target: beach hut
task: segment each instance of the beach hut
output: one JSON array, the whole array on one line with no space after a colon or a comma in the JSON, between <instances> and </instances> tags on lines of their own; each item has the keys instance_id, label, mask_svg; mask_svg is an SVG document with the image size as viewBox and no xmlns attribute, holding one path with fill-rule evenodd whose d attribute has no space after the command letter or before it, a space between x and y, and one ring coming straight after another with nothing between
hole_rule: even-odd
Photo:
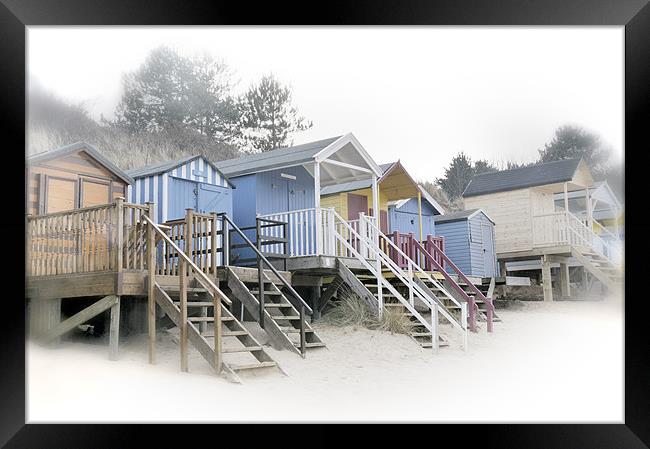
<instances>
[{"instance_id":1,"label":"beach hut","mask_svg":"<svg viewBox=\"0 0 650 449\"><path fill-rule=\"evenodd\" d=\"M411 233L418 236L420 231L419 226L420 215L422 219L422 236L430 235L435 237L435 216L444 213L444 210L425 190L418 186L421 192L421 204L419 208L417 197L388 202L388 227L390 232Z\"/></svg>"},{"instance_id":2,"label":"beach hut","mask_svg":"<svg viewBox=\"0 0 650 449\"><path fill-rule=\"evenodd\" d=\"M323 247L322 227L316 225L321 206L320 192L322 188L349 182L367 181L371 187L376 185L381 170L353 135L349 133L345 135L274 150L219 162L215 165L228 177L235 187L233 213L235 223L240 227L254 226L259 216L287 222L290 241L289 253L293 256L322 255Z\"/></svg>"},{"instance_id":3,"label":"beach hut","mask_svg":"<svg viewBox=\"0 0 650 449\"><path fill-rule=\"evenodd\" d=\"M495 246L494 231L494 222L480 209L473 209L434 216L436 233L444 238L445 246L445 253L463 273L474 276L487 277L494 277L498 275ZM451 272L448 266L447 271Z\"/></svg>"},{"instance_id":4,"label":"beach hut","mask_svg":"<svg viewBox=\"0 0 650 449\"><path fill-rule=\"evenodd\" d=\"M568 297L571 293L569 286L569 266L575 258L583 268L583 273L587 272L609 288L617 289L621 287L623 275L622 266L622 242L600 222L592 209L609 196L604 188L599 189L586 162L582 159L566 159L513 169L475 175L463 193L464 206L469 209L479 208L485 211L496 223L495 243L502 274L506 274L504 263L538 260L541 267L545 301L553 300L551 264L560 263L560 283L562 295Z\"/></svg>"},{"instance_id":5,"label":"beach hut","mask_svg":"<svg viewBox=\"0 0 650 449\"><path fill-rule=\"evenodd\" d=\"M196 155L177 160L168 161L130 170L128 173L135 181L128 191L128 201L135 203L153 202L156 206L156 220L160 223L185 217L186 209L190 208L200 213L224 212L232 216L233 208L232 184L215 165L202 156Z\"/></svg>"},{"instance_id":6,"label":"beach hut","mask_svg":"<svg viewBox=\"0 0 650 449\"><path fill-rule=\"evenodd\" d=\"M27 158L26 195L26 213L30 215L39 215L110 203L116 198L125 196L127 186L134 182L130 176L107 159L94 147L84 142L79 142L56 149L32 155Z\"/></svg>"},{"instance_id":7,"label":"beach hut","mask_svg":"<svg viewBox=\"0 0 650 449\"><path fill-rule=\"evenodd\" d=\"M427 236L426 228L433 229L431 223L425 223L425 208L429 214L442 209L428 193L422 189L405 168L399 160L395 162L380 165L382 175L378 181L378 189L380 216L380 229L387 234L395 230L406 233L411 232L422 240ZM343 217L349 220L357 220L360 213L373 216L373 210L371 202L372 194L370 180L344 182L336 185L324 187L321 191L321 204L325 207L333 207ZM395 206L397 201L410 199L414 200L400 203L400 207L395 210L395 225L391 227L389 223L389 210L391 205ZM409 216L412 211L416 217ZM397 212L402 212L398 219ZM410 224L411 218L414 222Z\"/></svg>"}]
</instances>

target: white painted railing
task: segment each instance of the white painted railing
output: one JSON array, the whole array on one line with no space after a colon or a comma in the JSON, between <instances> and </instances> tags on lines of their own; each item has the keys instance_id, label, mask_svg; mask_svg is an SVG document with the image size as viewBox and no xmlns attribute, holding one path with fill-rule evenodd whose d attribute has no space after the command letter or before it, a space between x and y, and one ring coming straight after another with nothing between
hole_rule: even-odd
<instances>
[{"instance_id":1,"label":"white painted railing","mask_svg":"<svg viewBox=\"0 0 650 449\"><path fill-rule=\"evenodd\" d=\"M533 216L532 222L533 246L538 247L561 245L570 245L592 250L604 257L614 264L619 265L622 259L622 247L619 241L606 241L586 225L577 217L569 212L564 211L562 212L544 214Z\"/></svg>"},{"instance_id":2,"label":"white painted railing","mask_svg":"<svg viewBox=\"0 0 650 449\"><path fill-rule=\"evenodd\" d=\"M300 210L261 215L261 218L283 221L288 223L289 257L322 255L338 257L355 257L352 252L358 252L369 259L370 253L363 241L356 236L365 232L359 227L364 225L359 220L341 221L334 216L335 212L333 208L311 208ZM280 237L281 229L277 228L267 232L271 236ZM335 233L342 237L349 245L344 245L340 239L335 238ZM372 221L376 222L375 217L366 217Z\"/></svg>"},{"instance_id":3,"label":"white painted railing","mask_svg":"<svg viewBox=\"0 0 650 449\"><path fill-rule=\"evenodd\" d=\"M319 247L319 240L322 241L323 237L323 225L317 227L319 211L315 208L311 208L292 211L261 215L260 217L273 220L283 221L288 223L288 236L289 241L288 250L290 256L305 256L318 255L323 253L318 251ZM277 237L285 237L281 235L282 230L279 227L269 230L267 235ZM268 250L274 250L272 247Z\"/></svg>"}]
</instances>

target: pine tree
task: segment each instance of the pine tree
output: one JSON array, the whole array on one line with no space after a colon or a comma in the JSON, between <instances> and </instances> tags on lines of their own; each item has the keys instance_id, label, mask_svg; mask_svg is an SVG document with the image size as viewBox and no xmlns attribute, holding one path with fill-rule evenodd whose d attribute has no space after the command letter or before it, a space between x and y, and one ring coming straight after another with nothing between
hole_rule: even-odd
<instances>
[{"instance_id":1,"label":"pine tree","mask_svg":"<svg viewBox=\"0 0 650 449\"><path fill-rule=\"evenodd\" d=\"M258 83L252 85L242 98L240 102L241 121L241 130L249 152L262 152L277 148L289 146L289 135L294 132L305 130L311 127L312 123L304 119L292 104L292 96L290 88L283 85L271 75L263 77Z\"/></svg>"}]
</instances>

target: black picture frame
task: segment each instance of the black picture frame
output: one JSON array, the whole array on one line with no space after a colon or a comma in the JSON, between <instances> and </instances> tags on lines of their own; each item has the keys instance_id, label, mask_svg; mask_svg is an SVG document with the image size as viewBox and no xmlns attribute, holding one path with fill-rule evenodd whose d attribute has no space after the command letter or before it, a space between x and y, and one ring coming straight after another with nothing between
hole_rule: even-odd
<instances>
[{"instance_id":1,"label":"black picture frame","mask_svg":"<svg viewBox=\"0 0 650 449\"><path fill-rule=\"evenodd\" d=\"M645 276L644 255L649 254L644 209L647 205L647 129L650 122L650 7L647 0L559 0L534 2L517 0L426 1L422 0L341 2L281 4L270 2L253 5L249 2L186 1L70 0L0 0L0 77L3 92L0 125L3 129L5 174L4 216L2 221L4 294L2 299L0 345L0 444L9 447L132 447L143 430L135 426L83 425L45 425L25 424L25 344L23 286L24 244L17 236L24 235L24 199L10 186L24 181L19 169L9 169L10 161L21 161L20 147L25 145L25 27L31 25L254 25L258 24L351 25L536 25L625 26L625 181L626 203L633 206L626 210L626 273L625 296L625 424L470 425L466 427L438 426L401 434L405 439L416 433L427 445L458 441L482 447L543 448L641 448L650 445L650 335L645 326L649 301L642 282ZM169 447L177 436L189 445L201 437L218 444L247 430L237 428L227 432L205 426L185 431L173 426L152 426L145 430L146 436L164 441L160 447ZM309 433L292 443L338 443L335 433L322 428L319 432L309 429ZM372 429L363 429L366 444L382 434ZM145 446L154 445L151 438Z\"/></svg>"}]
</instances>

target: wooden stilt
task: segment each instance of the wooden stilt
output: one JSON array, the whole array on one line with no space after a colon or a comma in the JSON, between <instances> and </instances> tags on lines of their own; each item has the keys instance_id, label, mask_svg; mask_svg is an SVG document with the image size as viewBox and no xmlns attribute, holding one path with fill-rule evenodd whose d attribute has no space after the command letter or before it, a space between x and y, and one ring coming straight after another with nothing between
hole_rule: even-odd
<instances>
[{"instance_id":1,"label":"wooden stilt","mask_svg":"<svg viewBox=\"0 0 650 449\"><path fill-rule=\"evenodd\" d=\"M552 283L551 274L551 265L549 257L543 254L542 259L542 281L543 287L544 301L553 301Z\"/></svg>"},{"instance_id":2,"label":"wooden stilt","mask_svg":"<svg viewBox=\"0 0 650 449\"><path fill-rule=\"evenodd\" d=\"M109 360L117 360L118 358L119 335L120 327L120 298L118 295L116 302L110 309L109 351Z\"/></svg>"},{"instance_id":3,"label":"wooden stilt","mask_svg":"<svg viewBox=\"0 0 650 449\"><path fill-rule=\"evenodd\" d=\"M156 331L156 321L155 290L155 235L151 225L147 224L147 255L149 272L148 275L148 351L149 363L154 364L156 361L155 347Z\"/></svg>"},{"instance_id":4,"label":"wooden stilt","mask_svg":"<svg viewBox=\"0 0 650 449\"><path fill-rule=\"evenodd\" d=\"M185 260L181 258L180 261L179 293L180 297L180 310L181 314L180 323L180 354L181 362L180 360L181 371L188 372L188 350L187 346L188 336L187 322L188 318L187 309L187 289L186 266Z\"/></svg>"},{"instance_id":5,"label":"wooden stilt","mask_svg":"<svg viewBox=\"0 0 650 449\"><path fill-rule=\"evenodd\" d=\"M571 297L570 291L569 272L569 267L567 263L560 263L560 279L561 293L563 297Z\"/></svg>"}]
</instances>

